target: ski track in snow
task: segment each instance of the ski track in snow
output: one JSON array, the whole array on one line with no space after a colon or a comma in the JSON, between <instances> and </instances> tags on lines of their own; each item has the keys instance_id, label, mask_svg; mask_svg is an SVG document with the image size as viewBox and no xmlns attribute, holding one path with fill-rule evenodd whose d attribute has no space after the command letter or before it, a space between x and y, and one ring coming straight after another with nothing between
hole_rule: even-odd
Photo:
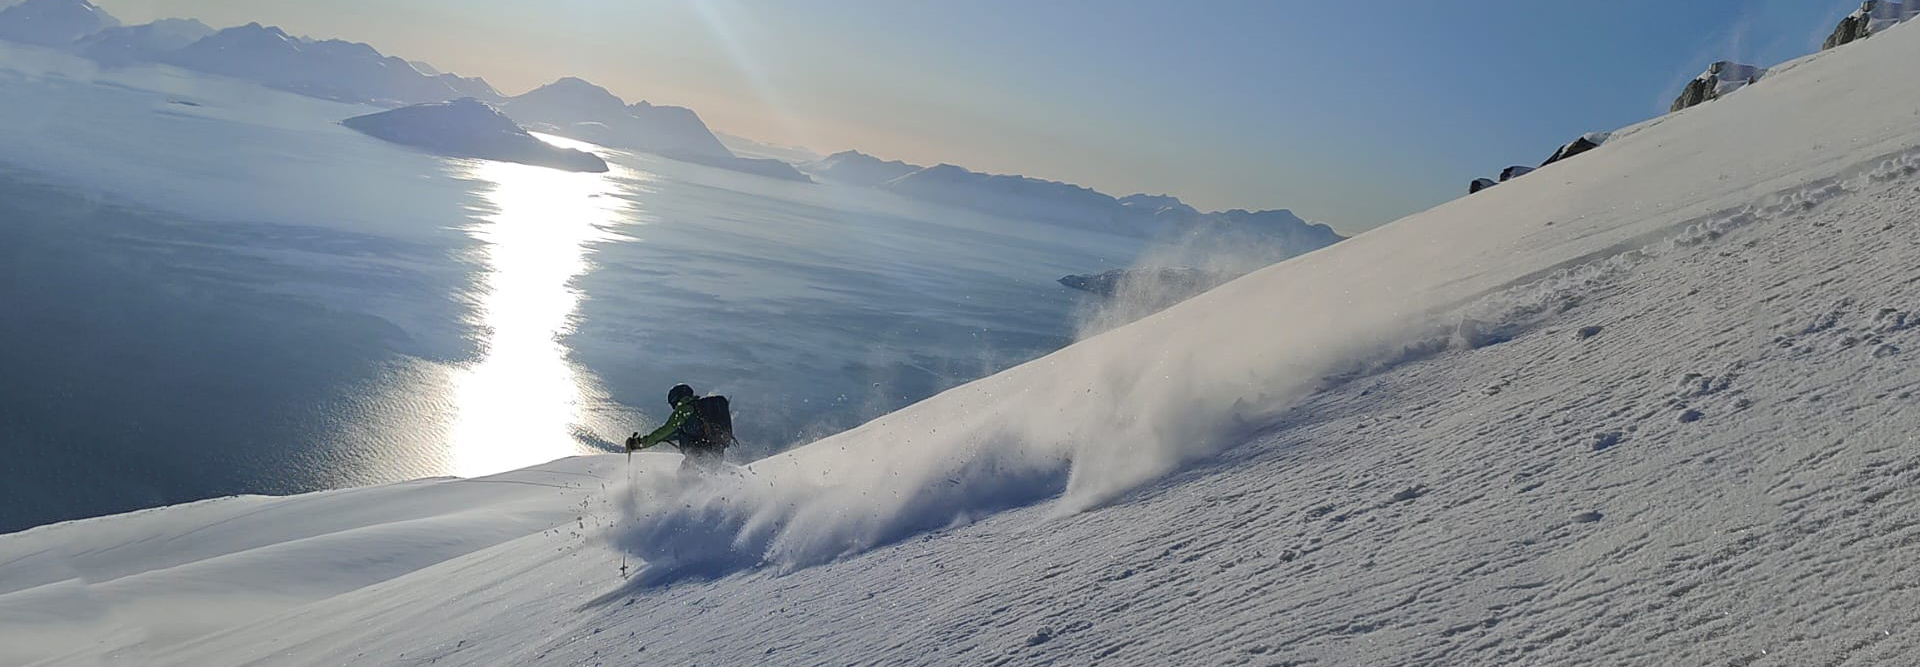
<instances>
[{"instance_id":1,"label":"ski track in snow","mask_svg":"<svg viewBox=\"0 0 1920 667\"><path fill-rule=\"evenodd\" d=\"M7 598L102 588L92 645L44 664L94 664L96 656L156 664L1261 665L1903 665L1920 649L1920 450L1913 357L1920 347L1920 106L1911 71L1878 64L1920 58L1920 34L1902 30L1801 61L1734 95L1642 126L1579 158L1262 272L1078 347L1080 356L1187 316L1290 299L1314 314L1334 305L1282 291L1342 260L1392 258L1436 270L1403 292L1382 278L1351 283L1357 298L1385 296L1429 308L1394 314L1403 328L1340 346L1302 366L1250 355L1279 370L1326 367L1245 426L1258 432L1194 453L1117 443L1162 465L1121 469L1080 503L1058 471L1107 462L1086 452L980 445L964 453L1031 473L1039 491L980 484L972 459L904 467L904 488L877 479L873 498L785 485L809 461L864 461L860 437L956 421L894 423L820 442L733 485L659 496L639 522L626 494L652 488L670 457L640 457L641 483L623 486L618 456L551 463L552 470L597 474L616 490L521 497L527 521L559 526L497 545L432 552L448 560L343 586L197 638L153 639L152 618L113 616L114 585L140 576L164 585L198 560L150 571L94 553L79 577L0 594L0 639L45 626ZM665 553L651 530L681 530L719 519L692 554L740 559L696 576L655 579L620 570L622 548ZM71 536L140 552L138 515L40 528L0 540L0 563ZM193 512L233 513L235 501L147 513L192 531ZM764 481L782 493L718 499Z\"/></svg>"}]
</instances>

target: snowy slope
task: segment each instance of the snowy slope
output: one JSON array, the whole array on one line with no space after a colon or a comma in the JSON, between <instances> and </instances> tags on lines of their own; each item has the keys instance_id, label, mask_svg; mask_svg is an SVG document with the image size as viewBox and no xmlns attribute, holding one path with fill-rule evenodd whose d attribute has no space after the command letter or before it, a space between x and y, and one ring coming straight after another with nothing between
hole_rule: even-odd
<instances>
[{"instance_id":1,"label":"snowy slope","mask_svg":"<svg viewBox=\"0 0 1920 667\"><path fill-rule=\"evenodd\" d=\"M159 647L371 585L470 552L549 528L581 516L589 499L606 491L599 475L625 470L607 461L572 459L510 473L472 480L426 479L400 484L278 498L242 496L54 525L8 535L0 543L0 664L18 664L102 641L140 641Z\"/></svg>"},{"instance_id":2,"label":"snowy slope","mask_svg":"<svg viewBox=\"0 0 1920 667\"><path fill-rule=\"evenodd\" d=\"M1744 93L1624 130L1590 154L1242 278L1156 315L699 487L679 488L665 456L638 459L631 486L618 456L554 463L587 474L575 488L526 487L527 524L494 523L495 512L423 509L419 519L457 535L523 533L491 548L438 549L447 560L270 616L266 605L207 636L164 630L112 656L161 664L1170 664L1331 665L1578 664L1899 665L1920 649L1914 542L1920 541L1920 450L1913 446L1920 315L1911 287L1920 277L1920 71L1875 64L1920 59L1920 33L1897 32L1778 67ZM5 554L31 554L60 544L96 599L126 611L108 650L206 603L187 582L250 590L268 577L209 558L148 570L163 538L221 518L190 514L245 498L57 526L0 538ZM22 652L23 637L53 637L61 618L30 628L12 611L0 620L6 648L61 664L91 664L99 650ZM272 526L332 523L347 540L383 513L344 514L296 497ZM334 552L271 559L283 576L346 585ZM137 571L177 587L148 590L118 583ZM19 559L2 556L0 582L21 580ZM263 552L227 537L209 554ZM356 553L392 553L381 537L368 537Z\"/></svg>"}]
</instances>

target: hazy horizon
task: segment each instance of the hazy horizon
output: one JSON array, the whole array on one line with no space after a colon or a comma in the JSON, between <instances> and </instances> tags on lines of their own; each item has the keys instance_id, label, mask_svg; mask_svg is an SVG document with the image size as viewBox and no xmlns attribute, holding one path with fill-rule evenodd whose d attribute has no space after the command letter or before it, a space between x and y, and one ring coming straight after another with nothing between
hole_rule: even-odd
<instances>
[{"instance_id":1,"label":"hazy horizon","mask_svg":"<svg viewBox=\"0 0 1920 667\"><path fill-rule=\"evenodd\" d=\"M401 5L358 0L316 4L284 0L99 0L99 4L131 24L172 16L198 18L218 28L258 21L309 36L368 42L384 52L486 80L512 95L567 75L591 80L630 100L692 107L717 132L827 154L853 148L879 157L1071 182L1114 194L1167 193L1205 210L1284 208L1352 234L1463 195L1468 181L1511 164L1536 164L1561 143L1588 131L1611 129L1658 115L1684 82L1715 59L1771 64L1810 52L1855 1L1715 0L1681 6L1642 0L1598 6L1480 0L1446 7L1423 5L1361 15L1345 4L1224 2L1204 8L1154 2L900 6L872 0L831 0L801 5L653 0L612 5L575 0L543 3L423 1Z\"/></svg>"}]
</instances>

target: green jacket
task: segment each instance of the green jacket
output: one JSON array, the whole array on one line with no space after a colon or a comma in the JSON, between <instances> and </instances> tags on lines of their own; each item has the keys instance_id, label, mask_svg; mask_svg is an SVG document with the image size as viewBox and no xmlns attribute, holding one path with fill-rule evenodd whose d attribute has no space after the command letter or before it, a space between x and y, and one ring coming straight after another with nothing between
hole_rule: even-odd
<instances>
[{"instance_id":1,"label":"green jacket","mask_svg":"<svg viewBox=\"0 0 1920 667\"><path fill-rule=\"evenodd\" d=\"M695 418L693 412L696 399L688 399L675 406L673 411L664 424L650 433L643 435L636 433L627 440L627 446L630 451L654 446L668 440L678 440L681 445L691 444L694 434L685 432L685 427L692 425Z\"/></svg>"}]
</instances>

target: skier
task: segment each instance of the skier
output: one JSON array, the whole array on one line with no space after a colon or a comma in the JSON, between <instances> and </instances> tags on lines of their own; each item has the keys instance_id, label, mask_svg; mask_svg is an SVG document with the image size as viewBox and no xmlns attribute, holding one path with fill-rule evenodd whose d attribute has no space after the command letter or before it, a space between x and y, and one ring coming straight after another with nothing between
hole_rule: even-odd
<instances>
[{"instance_id":1,"label":"skier","mask_svg":"<svg viewBox=\"0 0 1920 667\"><path fill-rule=\"evenodd\" d=\"M724 396L700 396L687 384L678 384L670 389L667 400L673 411L662 426L645 435L635 432L625 441L629 452L647 448L665 441L673 441L685 457L680 469L683 474L701 474L715 472L724 466L724 449L735 442L732 432L729 403Z\"/></svg>"}]
</instances>

